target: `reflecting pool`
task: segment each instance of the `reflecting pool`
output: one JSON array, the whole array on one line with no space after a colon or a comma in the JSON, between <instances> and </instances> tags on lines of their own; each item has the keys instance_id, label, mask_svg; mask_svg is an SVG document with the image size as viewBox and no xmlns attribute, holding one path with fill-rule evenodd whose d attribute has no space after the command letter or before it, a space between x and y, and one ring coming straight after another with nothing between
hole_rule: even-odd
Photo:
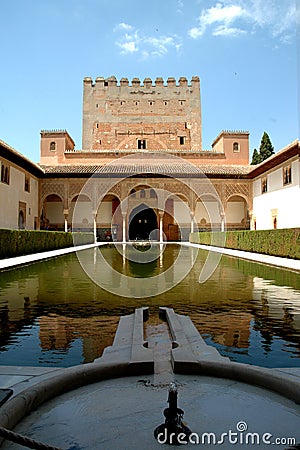
<instances>
[{"instance_id":1,"label":"reflecting pool","mask_svg":"<svg viewBox=\"0 0 300 450\"><path fill-rule=\"evenodd\" d=\"M146 261L129 246L107 246L80 251L80 263L75 253L0 273L0 365L57 366L64 367L92 361L101 355L104 348L112 343L120 315L132 313L136 307L149 306L151 314L149 324L159 323L158 306L172 307L177 313L189 315L207 343L216 346L222 355L227 356L232 360L269 367L300 367L300 274L225 256L221 258L215 270L207 281L200 283L199 278L208 256L208 252L185 246L167 244L162 250L155 253ZM146 255L149 250L145 248L139 253Z\"/></svg>"}]
</instances>

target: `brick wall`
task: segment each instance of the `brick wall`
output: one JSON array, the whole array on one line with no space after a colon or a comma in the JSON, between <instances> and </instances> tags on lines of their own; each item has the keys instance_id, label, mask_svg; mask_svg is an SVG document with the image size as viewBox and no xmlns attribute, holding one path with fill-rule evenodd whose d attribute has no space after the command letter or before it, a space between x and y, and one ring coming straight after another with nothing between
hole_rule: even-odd
<instances>
[{"instance_id":1,"label":"brick wall","mask_svg":"<svg viewBox=\"0 0 300 450\"><path fill-rule=\"evenodd\" d=\"M83 136L82 149L87 150L132 150L145 148L149 150L174 150L201 151L201 117L200 94L200 82L198 77L193 77L190 85L183 76L177 85L175 78L168 78L166 86L161 78L155 79L155 84L149 79L145 79L142 85L138 79L133 79L130 86L127 79L121 79L119 86L115 78L112 77L106 80L98 77L94 84L91 78L84 78L83 111Z\"/></svg>"}]
</instances>

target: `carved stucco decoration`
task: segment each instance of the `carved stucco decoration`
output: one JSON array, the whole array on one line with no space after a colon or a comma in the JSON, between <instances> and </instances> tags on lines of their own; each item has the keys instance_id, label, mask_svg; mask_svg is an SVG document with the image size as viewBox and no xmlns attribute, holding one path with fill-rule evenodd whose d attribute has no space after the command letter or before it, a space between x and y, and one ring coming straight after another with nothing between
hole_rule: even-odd
<instances>
[{"instance_id":1,"label":"carved stucco decoration","mask_svg":"<svg viewBox=\"0 0 300 450\"><path fill-rule=\"evenodd\" d=\"M227 183L225 186L225 200L227 203L231 196L238 195L239 195L243 197L246 201L249 206L251 196L250 193L250 187L249 183L245 182L230 182L232 183Z\"/></svg>"},{"instance_id":2,"label":"carved stucco decoration","mask_svg":"<svg viewBox=\"0 0 300 450\"><path fill-rule=\"evenodd\" d=\"M44 183L42 184L41 193L41 197L42 203L44 202L47 196L52 195L58 195L62 200L64 203L65 195L65 183L63 182L58 182L50 180L52 181Z\"/></svg>"}]
</instances>

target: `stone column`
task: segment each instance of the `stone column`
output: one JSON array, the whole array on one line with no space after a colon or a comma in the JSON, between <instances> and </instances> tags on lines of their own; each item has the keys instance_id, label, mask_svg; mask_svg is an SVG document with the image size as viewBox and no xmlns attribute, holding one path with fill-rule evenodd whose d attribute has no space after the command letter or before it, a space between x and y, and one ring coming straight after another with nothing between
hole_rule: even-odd
<instances>
[{"instance_id":1,"label":"stone column","mask_svg":"<svg viewBox=\"0 0 300 450\"><path fill-rule=\"evenodd\" d=\"M163 243L163 217L164 213L163 211L159 211L159 242L162 243Z\"/></svg>"},{"instance_id":2,"label":"stone column","mask_svg":"<svg viewBox=\"0 0 300 450\"><path fill-rule=\"evenodd\" d=\"M251 211L250 209L248 213L249 216L250 230L254 230L255 228L255 219L253 213L252 209Z\"/></svg>"},{"instance_id":3,"label":"stone column","mask_svg":"<svg viewBox=\"0 0 300 450\"><path fill-rule=\"evenodd\" d=\"M224 232L225 230L225 214L221 214L221 232Z\"/></svg>"},{"instance_id":4,"label":"stone column","mask_svg":"<svg viewBox=\"0 0 300 450\"><path fill-rule=\"evenodd\" d=\"M97 241L97 221L96 223L97 212L93 212L93 227L94 239L94 243L98 242Z\"/></svg>"},{"instance_id":5,"label":"stone column","mask_svg":"<svg viewBox=\"0 0 300 450\"><path fill-rule=\"evenodd\" d=\"M163 268L163 256L164 246L161 242L160 244L160 251L159 262L160 268Z\"/></svg>"},{"instance_id":6,"label":"stone column","mask_svg":"<svg viewBox=\"0 0 300 450\"><path fill-rule=\"evenodd\" d=\"M126 243L126 217L127 213L126 212L122 212L122 242L125 243Z\"/></svg>"},{"instance_id":7,"label":"stone column","mask_svg":"<svg viewBox=\"0 0 300 450\"><path fill-rule=\"evenodd\" d=\"M122 254L123 268L125 268L126 262L126 245L124 242L122 245Z\"/></svg>"},{"instance_id":8,"label":"stone column","mask_svg":"<svg viewBox=\"0 0 300 450\"><path fill-rule=\"evenodd\" d=\"M68 217L69 211L68 209L64 209L63 213L64 215L64 231L67 232L68 230Z\"/></svg>"},{"instance_id":9,"label":"stone column","mask_svg":"<svg viewBox=\"0 0 300 450\"><path fill-rule=\"evenodd\" d=\"M190 212L191 222L191 233L195 232L194 231L194 217L195 215L193 211Z\"/></svg>"}]
</instances>

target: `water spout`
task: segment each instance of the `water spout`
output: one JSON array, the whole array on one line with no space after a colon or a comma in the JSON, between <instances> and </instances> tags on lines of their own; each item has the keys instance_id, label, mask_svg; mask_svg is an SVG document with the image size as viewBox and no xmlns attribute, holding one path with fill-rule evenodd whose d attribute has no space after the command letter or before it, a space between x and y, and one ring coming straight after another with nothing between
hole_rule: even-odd
<instances>
[{"instance_id":1,"label":"water spout","mask_svg":"<svg viewBox=\"0 0 300 450\"><path fill-rule=\"evenodd\" d=\"M185 412L177 406L177 395L178 397L177 387L175 383L170 383L169 390L168 401L169 407L164 410L165 422L157 427L154 431L154 435L158 442L162 444L178 445L182 444L187 443L189 437L191 433L191 431L187 426L183 424L182 419Z\"/></svg>"}]
</instances>

